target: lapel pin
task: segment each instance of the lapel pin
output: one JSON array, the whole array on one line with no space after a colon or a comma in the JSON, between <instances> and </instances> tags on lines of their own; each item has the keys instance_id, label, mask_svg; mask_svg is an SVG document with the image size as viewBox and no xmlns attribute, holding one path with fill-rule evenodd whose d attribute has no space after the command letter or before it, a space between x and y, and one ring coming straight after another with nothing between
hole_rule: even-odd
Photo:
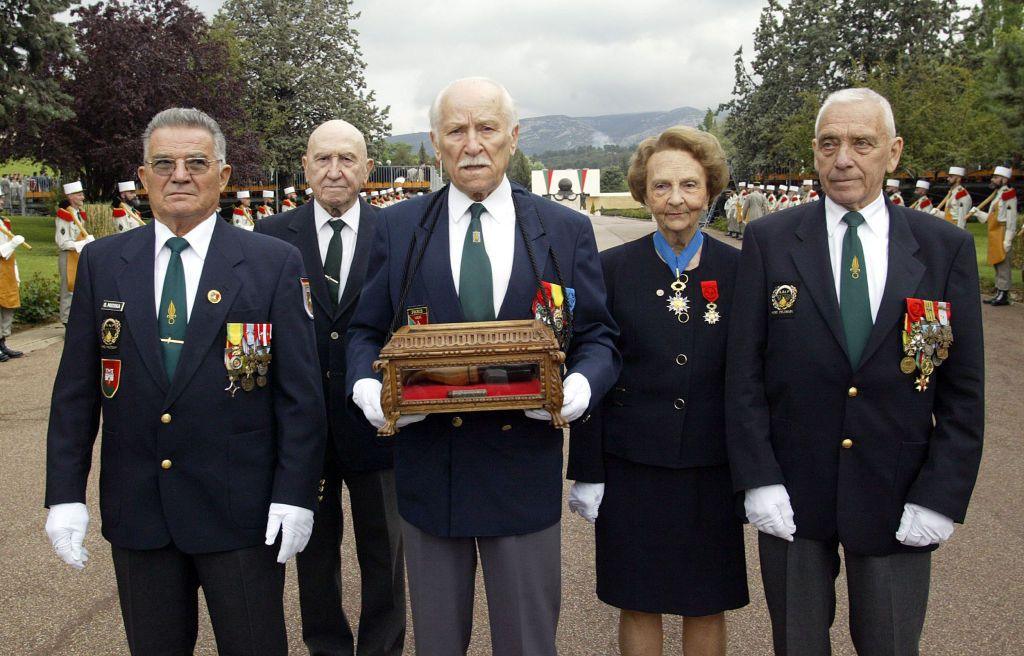
<instances>
[{"instance_id":1,"label":"lapel pin","mask_svg":"<svg viewBox=\"0 0 1024 656\"><path fill-rule=\"evenodd\" d=\"M207 297L208 301L213 304L216 304L220 302L222 297L221 292L215 289L208 291Z\"/></svg>"}]
</instances>

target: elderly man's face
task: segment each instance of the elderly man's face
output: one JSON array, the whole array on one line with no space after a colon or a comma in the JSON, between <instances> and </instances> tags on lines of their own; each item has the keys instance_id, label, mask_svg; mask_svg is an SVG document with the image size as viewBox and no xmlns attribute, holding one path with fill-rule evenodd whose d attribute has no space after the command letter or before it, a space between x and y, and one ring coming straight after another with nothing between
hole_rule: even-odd
<instances>
[{"instance_id":1,"label":"elderly man's face","mask_svg":"<svg viewBox=\"0 0 1024 656\"><path fill-rule=\"evenodd\" d=\"M437 130L430 133L431 141L455 187L475 200L483 200L500 184L517 146L519 130L517 125L511 129L503 109L500 89L490 84L477 81L471 81L451 87L442 100Z\"/></svg>"},{"instance_id":2,"label":"elderly man's face","mask_svg":"<svg viewBox=\"0 0 1024 656\"><path fill-rule=\"evenodd\" d=\"M903 145L902 137L889 137L885 125L883 110L877 103L868 101L834 103L822 115L818 131L812 143L816 168L825 194L835 202L852 211L859 210L871 203L880 193L886 174L894 170L899 161Z\"/></svg>"},{"instance_id":3,"label":"elderly man's face","mask_svg":"<svg viewBox=\"0 0 1024 656\"><path fill-rule=\"evenodd\" d=\"M354 204L374 165L373 159L368 159L364 138L356 128L343 121L335 120L323 124L314 130L309 139L306 154L301 159L307 180L317 201L332 215L340 216Z\"/></svg>"},{"instance_id":4,"label":"elderly man's face","mask_svg":"<svg viewBox=\"0 0 1024 656\"><path fill-rule=\"evenodd\" d=\"M148 151L150 161L174 160L174 170L169 174L158 173L148 162L138 169L139 177L148 193L154 217L170 227L195 225L209 217L218 209L220 194L226 185L231 174L231 167L216 160L213 136L206 129L191 127L165 127L154 130L150 138ZM195 171L199 159L204 159L209 166L205 172ZM191 160L191 171L186 165L186 160Z\"/></svg>"}]
</instances>

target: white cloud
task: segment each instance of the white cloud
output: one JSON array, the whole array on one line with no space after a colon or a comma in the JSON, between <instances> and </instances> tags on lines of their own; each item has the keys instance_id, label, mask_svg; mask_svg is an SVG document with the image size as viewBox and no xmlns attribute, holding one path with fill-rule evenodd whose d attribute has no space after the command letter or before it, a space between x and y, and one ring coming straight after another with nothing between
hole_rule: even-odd
<instances>
[{"instance_id":1,"label":"white cloud","mask_svg":"<svg viewBox=\"0 0 1024 656\"><path fill-rule=\"evenodd\" d=\"M367 68L367 82L381 104L390 105L394 133L428 130L427 110L437 91L453 79L473 75L490 76L506 85L519 104L521 116L556 114L579 116L672 109L679 106L712 107L728 99L733 85L733 53L741 44L749 55L761 0L737 0L728 4L709 0L562 0L519 0L512 3L474 0L435 0L375 2L356 0L353 7L363 15L356 23ZM220 0L191 0L209 16L221 5Z\"/></svg>"}]
</instances>

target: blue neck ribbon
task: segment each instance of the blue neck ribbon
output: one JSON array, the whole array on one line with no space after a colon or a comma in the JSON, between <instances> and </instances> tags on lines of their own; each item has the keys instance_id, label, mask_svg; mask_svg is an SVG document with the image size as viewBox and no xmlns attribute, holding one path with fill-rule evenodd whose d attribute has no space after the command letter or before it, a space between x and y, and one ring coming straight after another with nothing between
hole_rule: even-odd
<instances>
[{"instance_id":1,"label":"blue neck ribbon","mask_svg":"<svg viewBox=\"0 0 1024 656\"><path fill-rule=\"evenodd\" d=\"M662 234L658 230L653 233L654 244L657 252L667 265L674 276L679 278L695 255L700 251L704 240L703 231L697 230L694 237L678 256Z\"/></svg>"}]
</instances>

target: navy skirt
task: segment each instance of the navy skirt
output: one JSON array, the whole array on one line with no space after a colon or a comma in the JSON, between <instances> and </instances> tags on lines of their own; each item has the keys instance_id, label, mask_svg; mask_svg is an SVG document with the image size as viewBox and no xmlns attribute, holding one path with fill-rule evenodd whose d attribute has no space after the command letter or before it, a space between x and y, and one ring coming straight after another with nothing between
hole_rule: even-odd
<instances>
[{"instance_id":1,"label":"navy skirt","mask_svg":"<svg viewBox=\"0 0 1024 656\"><path fill-rule=\"evenodd\" d=\"M673 469L640 464L605 454L606 488L596 524L597 595L602 601L617 608L642 612L704 617L749 604L742 523L735 513L735 499L727 466L698 468Z\"/></svg>"}]
</instances>

